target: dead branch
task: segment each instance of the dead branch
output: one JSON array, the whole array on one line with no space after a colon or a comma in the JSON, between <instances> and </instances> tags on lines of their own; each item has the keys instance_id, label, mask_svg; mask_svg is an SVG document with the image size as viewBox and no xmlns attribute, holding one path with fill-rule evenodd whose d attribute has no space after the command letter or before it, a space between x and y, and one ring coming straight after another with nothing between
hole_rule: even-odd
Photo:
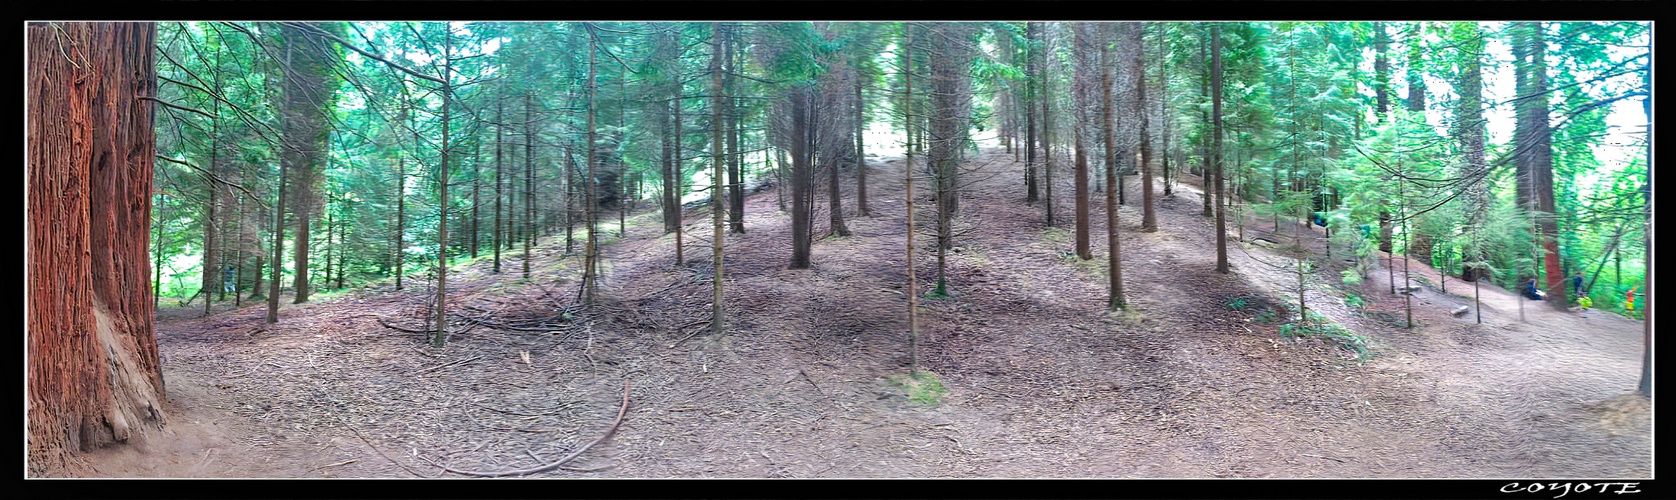
<instances>
[{"instance_id":1,"label":"dead branch","mask_svg":"<svg viewBox=\"0 0 1676 500\"><path fill-rule=\"evenodd\" d=\"M378 321L383 327L399 331L411 333L428 334L432 332L405 328L392 325L386 322L385 318L379 316Z\"/></svg>"},{"instance_id":2,"label":"dead branch","mask_svg":"<svg viewBox=\"0 0 1676 500\"><path fill-rule=\"evenodd\" d=\"M584 452L609 438L620 426L625 416L629 404L630 386L629 382L625 380L622 404L616 419L609 429L599 438L564 457L554 462L534 468L519 470L492 472L465 471L444 467L446 471L458 474L477 477L496 477L519 476L544 472L560 468L567 462L577 457Z\"/></svg>"},{"instance_id":3,"label":"dead branch","mask_svg":"<svg viewBox=\"0 0 1676 500\"><path fill-rule=\"evenodd\" d=\"M419 375L440 369L473 361L481 358L483 356L480 355L469 358L452 362L426 369L416 373L415 375Z\"/></svg>"},{"instance_id":4,"label":"dead branch","mask_svg":"<svg viewBox=\"0 0 1676 500\"><path fill-rule=\"evenodd\" d=\"M828 397L824 391L820 388L804 370L800 367L798 370L805 380L809 383L824 397Z\"/></svg>"},{"instance_id":5,"label":"dead branch","mask_svg":"<svg viewBox=\"0 0 1676 500\"><path fill-rule=\"evenodd\" d=\"M393 463L417 477L423 478L424 476L401 462L394 459L375 446L361 433L354 427L349 425L340 418L334 416L340 425L349 429L360 439L377 453Z\"/></svg>"},{"instance_id":6,"label":"dead branch","mask_svg":"<svg viewBox=\"0 0 1676 500\"><path fill-rule=\"evenodd\" d=\"M703 329L699 329L694 331L694 332L683 337L670 344L669 347L672 348L679 344L706 330ZM692 326L703 325L710 323L711 319L704 319L680 327L675 330L677 334Z\"/></svg>"}]
</instances>

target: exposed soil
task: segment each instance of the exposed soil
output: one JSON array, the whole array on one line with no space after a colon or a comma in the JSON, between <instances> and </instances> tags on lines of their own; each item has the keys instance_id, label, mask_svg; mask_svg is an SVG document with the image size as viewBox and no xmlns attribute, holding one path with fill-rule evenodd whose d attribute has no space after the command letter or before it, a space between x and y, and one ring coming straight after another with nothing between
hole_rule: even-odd
<instances>
[{"instance_id":1,"label":"exposed soil","mask_svg":"<svg viewBox=\"0 0 1676 500\"><path fill-rule=\"evenodd\" d=\"M1649 404L1630 393L1641 371L1642 323L1596 311L1587 318L1528 304L1521 322L1515 295L1483 286L1484 325L1448 313L1467 299L1426 288L1413 297L1417 329L1404 329L1402 297L1391 294L1382 269L1360 288L1366 309L1345 308L1333 265L1310 278L1310 308L1371 338L1374 356L1360 363L1337 346L1317 340L1285 341L1253 311L1229 307L1239 296L1267 306L1295 300L1296 276L1261 263L1283 261L1279 253L1229 239L1232 274L1216 274L1213 220L1203 217L1196 187L1182 185L1158 203L1159 232L1138 233L1139 207L1120 208L1127 311L1106 313L1104 224L1093 227L1093 261L1074 259L1069 169L1060 175L1055 229L1044 226L1044 207L1023 204L1022 164L991 150L970 163L954 251L948 252L949 297L923 300L921 366L938 374L949 391L938 405L910 401L892 379L907 371L902 159L876 162L869 177L873 217L849 217L850 238L816 239L811 270L789 270L789 223L771 189L747 199L745 234L726 236L726 335L709 336L709 214L688 211L686 265L675 264L673 235L663 235L656 213L631 217L627 237L603 246L605 269L598 305L576 310L578 254L563 256L563 234L543 240L532 260L535 276L521 281L521 252L513 252L496 276L485 258L450 277L452 303L462 315L446 348L430 348L423 337L380 325L422 330L427 294L422 277L401 291L373 288L283 308L278 325L265 325L263 304L198 317L200 309L163 307L157 326L168 389L168 425L141 444L98 451L74 475L112 477L460 477L442 468L482 471L524 469L552 461L601 436L617 415L625 382L631 386L626 419L612 437L546 477L1631 477L1651 475ZM920 181L920 254L922 292L936 277L930 182ZM550 326L519 331L472 324L469 318L529 326L544 318ZM1471 284L1450 280L1449 293L1471 293ZM1436 272L1414 261L1409 270L1436 280ZM1093 220L1105 220L1097 194Z\"/></svg>"}]
</instances>

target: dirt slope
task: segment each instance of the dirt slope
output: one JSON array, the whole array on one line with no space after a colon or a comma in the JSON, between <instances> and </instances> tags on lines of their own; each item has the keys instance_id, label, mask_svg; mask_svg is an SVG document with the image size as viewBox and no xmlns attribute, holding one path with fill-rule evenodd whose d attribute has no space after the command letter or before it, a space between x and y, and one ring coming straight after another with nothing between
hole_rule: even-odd
<instances>
[{"instance_id":1,"label":"dirt slope","mask_svg":"<svg viewBox=\"0 0 1676 500\"><path fill-rule=\"evenodd\" d=\"M726 237L727 335L717 339L703 333L710 292L708 215L688 212L687 265L675 266L673 241L652 213L633 218L625 238L604 248L606 269L600 304L552 327L517 332L461 323L447 348L429 348L420 336L383 327L421 328L426 290L371 289L285 309L278 326L263 328L260 305L200 318L183 310L165 311L157 326L171 401L169 428L144 445L98 452L79 475L166 477L456 477L440 467L485 471L526 468L555 459L601 435L616 415L624 382L633 384L627 418L611 439L587 452L552 477L1613 477L1650 475L1649 407L1631 395L1641 356L1639 323L1599 313L1585 319L1536 307L1521 324L1510 294L1486 288L1485 327L1446 315L1459 299L1422 291L1421 328L1410 332L1339 305L1335 289L1317 281L1308 298L1322 313L1373 338L1376 356L1363 365L1321 341L1284 342L1271 326L1227 306L1234 297L1283 296L1295 282L1251 259L1276 257L1232 249L1233 275L1214 274L1214 237L1191 186L1160 200L1158 233L1138 233L1139 209L1120 209L1129 312L1105 313L1104 250L1089 264L1071 258L1069 181L1058 187L1061 228L1045 228L1042 207L1022 203L1021 165L994 151L971 161L955 252L948 253L952 297L924 300L922 364L940 375L950 391L939 406L911 402L887 378L905 372L907 346L902 276L904 213L901 159L873 163L871 218L849 218L852 237L817 240L811 270L788 271L789 225L770 190L747 200L746 234ZM521 282L516 258L496 277L482 261L449 279L463 314L500 323L555 316L575 300L575 257L561 259L562 234L536 249L534 277ZM920 249L922 284L935 279L934 243L928 232ZM1372 311L1393 311L1390 298L1367 291ZM931 203L921 200L921 228L932 227ZM1104 248L1104 225L1095 224L1095 249Z\"/></svg>"}]
</instances>

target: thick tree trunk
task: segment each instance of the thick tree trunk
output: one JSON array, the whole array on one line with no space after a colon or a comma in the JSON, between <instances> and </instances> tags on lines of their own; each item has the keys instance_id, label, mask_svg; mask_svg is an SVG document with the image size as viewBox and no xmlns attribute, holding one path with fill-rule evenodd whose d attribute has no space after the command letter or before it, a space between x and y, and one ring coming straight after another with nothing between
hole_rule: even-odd
<instances>
[{"instance_id":1,"label":"thick tree trunk","mask_svg":"<svg viewBox=\"0 0 1676 500\"><path fill-rule=\"evenodd\" d=\"M149 23L31 23L26 29L27 200L26 227L26 422L27 474L34 476L51 473L75 460L72 453L128 440L134 433L162 424L160 406L165 390L153 328L154 290L150 285L149 232L155 140L152 130L156 77L153 59L156 25Z\"/></svg>"},{"instance_id":2,"label":"thick tree trunk","mask_svg":"<svg viewBox=\"0 0 1676 500\"><path fill-rule=\"evenodd\" d=\"M952 224L954 215L958 210L958 166L971 115L966 112L971 83L967 70L972 58L969 25L958 23L936 23L927 42L930 49L930 64L932 80L932 107L935 111L929 131L930 161L936 175L938 192L938 281L936 291L943 296L947 294L946 254L952 247Z\"/></svg>"},{"instance_id":3,"label":"thick tree trunk","mask_svg":"<svg viewBox=\"0 0 1676 500\"><path fill-rule=\"evenodd\" d=\"M1475 228L1484 223L1488 214L1488 180L1483 178L1486 168L1485 147L1486 127L1482 118L1483 108L1482 53L1484 44L1481 32L1476 23L1463 23L1466 31L1458 63L1460 70L1460 86L1455 90L1460 97L1456 110L1457 136L1464 160L1461 175L1472 180L1465 188L1464 199L1467 209L1468 225ZM1462 260L1484 262L1488 257L1474 233L1474 243ZM1474 266L1465 271L1463 278L1476 282L1486 274L1482 268Z\"/></svg>"},{"instance_id":4,"label":"thick tree trunk","mask_svg":"<svg viewBox=\"0 0 1676 500\"><path fill-rule=\"evenodd\" d=\"M1563 310L1568 306L1564 275L1560 266L1553 189L1551 132L1548 119L1549 107L1546 84L1545 41L1540 22L1519 22L1512 28L1518 30L1515 47L1517 96L1515 103L1516 116L1514 160L1524 188L1520 204L1535 218L1542 251L1543 267L1550 307Z\"/></svg>"},{"instance_id":5,"label":"thick tree trunk","mask_svg":"<svg viewBox=\"0 0 1676 500\"><path fill-rule=\"evenodd\" d=\"M1406 100L1406 110L1414 112L1425 112L1425 95L1426 89L1422 70L1424 62L1424 42L1421 37L1422 23L1410 23L1405 38L1405 42L1408 46L1406 79L1408 92Z\"/></svg>"},{"instance_id":6,"label":"thick tree trunk","mask_svg":"<svg viewBox=\"0 0 1676 500\"><path fill-rule=\"evenodd\" d=\"M330 128L326 114L332 92L328 82L331 74L329 55L319 50L320 43L294 28L284 27L281 31L288 55L284 97L285 101L283 130L287 147L281 152L281 161L288 163L295 178L293 195L296 227L294 288L295 294L294 303L306 303L310 294L309 257L312 216L320 197L317 187L326 153L326 145Z\"/></svg>"},{"instance_id":7,"label":"thick tree trunk","mask_svg":"<svg viewBox=\"0 0 1676 500\"><path fill-rule=\"evenodd\" d=\"M789 269L807 269L810 265L812 239L810 233L812 223L811 218L812 187L813 179L810 154L812 130L809 121L809 111L810 91L804 87L790 92L790 150L792 165L791 173L792 251Z\"/></svg>"},{"instance_id":8,"label":"thick tree trunk","mask_svg":"<svg viewBox=\"0 0 1676 500\"><path fill-rule=\"evenodd\" d=\"M1374 64L1375 80L1373 85L1376 97L1376 114L1378 123L1383 123L1389 110L1389 69L1388 54L1389 40L1384 22L1375 22L1375 39L1376 55ZM1389 250L1382 247L1382 251Z\"/></svg>"}]
</instances>

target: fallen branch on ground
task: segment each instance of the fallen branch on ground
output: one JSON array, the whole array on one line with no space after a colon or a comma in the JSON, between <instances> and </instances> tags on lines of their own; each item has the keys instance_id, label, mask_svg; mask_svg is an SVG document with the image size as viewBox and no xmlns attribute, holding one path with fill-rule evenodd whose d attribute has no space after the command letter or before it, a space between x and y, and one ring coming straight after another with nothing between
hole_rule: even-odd
<instances>
[{"instance_id":1,"label":"fallen branch on ground","mask_svg":"<svg viewBox=\"0 0 1676 500\"><path fill-rule=\"evenodd\" d=\"M1308 454L1300 454L1303 456L1318 458L1335 461L1340 463L1344 463L1346 461L1344 460L1332 457L1318 455Z\"/></svg>"},{"instance_id":2,"label":"fallen branch on ground","mask_svg":"<svg viewBox=\"0 0 1676 500\"><path fill-rule=\"evenodd\" d=\"M678 334L688 328L693 326L710 323L711 319L704 319L679 327L674 331ZM670 344L669 347L672 348L698 334L704 331L704 329L699 329L694 331L694 332L683 337Z\"/></svg>"},{"instance_id":3,"label":"fallen branch on ground","mask_svg":"<svg viewBox=\"0 0 1676 500\"><path fill-rule=\"evenodd\" d=\"M824 397L828 397L824 391L820 388L804 370L800 367L798 370L805 380L809 383Z\"/></svg>"},{"instance_id":4,"label":"fallen branch on ground","mask_svg":"<svg viewBox=\"0 0 1676 500\"><path fill-rule=\"evenodd\" d=\"M417 375L423 374L443 368L473 361L481 358L483 356L479 355L474 357L456 361L423 370L414 374Z\"/></svg>"},{"instance_id":5,"label":"fallen branch on ground","mask_svg":"<svg viewBox=\"0 0 1676 500\"><path fill-rule=\"evenodd\" d=\"M430 332L405 328L392 325L386 322L385 318L379 316L378 321L382 326L390 329L410 333L429 334Z\"/></svg>"},{"instance_id":6,"label":"fallen branch on ground","mask_svg":"<svg viewBox=\"0 0 1676 500\"><path fill-rule=\"evenodd\" d=\"M333 416L337 419L340 425L349 429L360 439L377 453L393 463L417 477L426 477L406 465L392 458L374 445L354 427L349 425L340 418Z\"/></svg>"},{"instance_id":7,"label":"fallen branch on ground","mask_svg":"<svg viewBox=\"0 0 1676 500\"><path fill-rule=\"evenodd\" d=\"M518 470L494 472L465 471L444 467L448 472L475 477L494 477L517 476L539 473L561 468L565 463L577 457L584 452L607 439L619 428L625 416L629 404L630 384L625 380L622 405L614 423L601 437L590 443L579 448L570 454L554 462L534 468Z\"/></svg>"}]
</instances>

